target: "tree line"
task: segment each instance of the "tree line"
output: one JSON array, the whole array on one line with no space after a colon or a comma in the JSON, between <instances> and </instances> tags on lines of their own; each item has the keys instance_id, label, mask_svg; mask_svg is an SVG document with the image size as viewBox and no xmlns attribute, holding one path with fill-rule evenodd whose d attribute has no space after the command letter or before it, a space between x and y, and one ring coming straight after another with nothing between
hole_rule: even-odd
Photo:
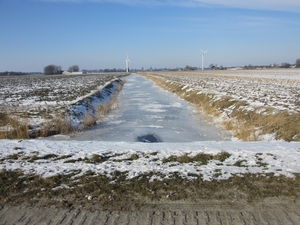
<instances>
[{"instance_id":1,"label":"tree line","mask_svg":"<svg viewBox=\"0 0 300 225\"><path fill-rule=\"evenodd\" d=\"M44 69L44 73L45 75L62 74L63 72L62 67L60 66L56 66L58 65L50 64L52 65L45 66ZM68 70L70 72L79 72L79 66L77 65L72 65L74 66L70 66Z\"/></svg>"},{"instance_id":2,"label":"tree line","mask_svg":"<svg viewBox=\"0 0 300 225\"><path fill-rule=\"evenodd\" d=\"M0 72L0 76L12 76L25 75L40 74L42 73L40 72L24 72L10 71L6 71L4 72Z\"/></svg>"}]
</instances>

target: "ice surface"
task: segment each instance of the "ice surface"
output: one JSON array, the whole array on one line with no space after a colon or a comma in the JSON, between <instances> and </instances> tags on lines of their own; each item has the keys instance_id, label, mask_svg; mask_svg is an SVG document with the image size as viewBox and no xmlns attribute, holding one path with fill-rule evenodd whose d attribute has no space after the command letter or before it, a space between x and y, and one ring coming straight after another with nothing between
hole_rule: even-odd
<instances>
[{"instance_id":1,"label":"ice surface","mask_svg":"<svg viewBox=\"0 0 300 225\"><path fill-rule=\"evenodd\" d=\"M135 142L141 140L141 136L154 136L158 140L165 142L177 142L210 141L229 140L230 136L225 131L210 124L204 119L200 120L200 116L196 114L192 105L179 98L175 95L165 91L156 86L153 82L135 74L126 78L126 82L121 93L120 92L118 107L110 113L105 121L98 125L90 128L77 135L76 137L69 139L82 141L86 140L109 141L118 141ZM52 139L56 139L54 136Z\"/></svg>"}]
</instances>

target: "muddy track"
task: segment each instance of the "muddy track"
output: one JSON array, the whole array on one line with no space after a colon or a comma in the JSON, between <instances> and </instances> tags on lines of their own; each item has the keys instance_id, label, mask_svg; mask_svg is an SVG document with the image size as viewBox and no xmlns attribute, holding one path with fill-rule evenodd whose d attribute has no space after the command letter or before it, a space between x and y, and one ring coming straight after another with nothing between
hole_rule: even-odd
<instances>
[{"instance_id":1,"label":"muddy track","mask_svg":"<svg viewBox=\"0 0 300 225\"><path fill-rule=\"evenodd\" d=\"M137 210L127 210L123 211L118 210L98 209L89 210L82 207L78 207L69 209L65 209L54 207L36 207L14 206L4 206L0 207L0 224L31 224L71 224L75 225L84 224L88 225L95 224L121 224L138 224L142 225L163 224L184 224L188 225L197 224L210 224L215 225L222 224L255 224L259 225L264 224L270 224L275 225L277 224L292 225L300 224L300 217L299 204L290 204L286 206L278 201L276 205L274 202L264 202L264 204L258 204L250 206L245 204L231 205L219 205L214 203L197 205L193 204L181 204L149 205Z\"/></svg>"}]
</instances>

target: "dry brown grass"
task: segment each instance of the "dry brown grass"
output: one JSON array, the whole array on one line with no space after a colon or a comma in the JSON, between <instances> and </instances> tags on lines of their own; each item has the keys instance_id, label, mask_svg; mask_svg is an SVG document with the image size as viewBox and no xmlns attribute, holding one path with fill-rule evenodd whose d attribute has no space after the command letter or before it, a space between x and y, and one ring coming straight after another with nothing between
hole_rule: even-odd
<instances>
[{"instance_id":1,"label":"dry brown grass","mask_svg":"<svg viewBox=\"0 0 300 225\"><path fill-rule=\"evenodd\" d=\"M126 179L126 173L116 171L111 174L111 178L103 175L88 172L84 175L72 177L82 171L70 171L70 174L44 178L37 175L29 174L25 174L19 171L6 171L2 170L0 173L0 204L26 204L30 205L49 204L60 207L69 207L73 205L84 205L88 203L86 196L92 196L91 203L108 207L113 203L118 204L125 202L159 202L185 200L196 202L200 202L203 200L224 200L228 202L245 201L243 202L254 203L269 198L274 198L278 199L282 198L294 201L300 197L300 178L299 174L295 174L295 178L288 178L281 176L274 176L274 174L258 175L248 174L232 177L227 180L219 180L205 181L199 176L195 176L193 180L186 179L181 177L175 173L166 178L164 174L155 173L143 174L132 179ZM149 181L152 176L161 177L162 180L156 179ZM96 157L95 160L102 160L104 159Z\"/></svg>"},{"instance_id":2,"label":"dry brown grass","mask_svg":"<svg viewBox=\"0 0 300 225\"><path fill-rule=\"evenodd\" d=\"M122 89L123 85L121 83L117 83L116 88L116 89L119 93Z\"/></svg>"},{"instance_id":3,"label":"dry brown grass","mask_svg":"<svg viewBox=\"0 0 300 225\"><path fill-rule=\"evenodd\" d=\"M74 130L71 123L70 118L62 115L57 115L48 120L36 128L30 130L28 124L27 119L18 117L12 118L11 116L0 113L0 126L2 129L0 133L0 139L26 139L40 137L46 137L52 135L71 132Z\"/></svg>"},{"instance_id":4,"label":"dry brown grass","mask_svg":"<svg viewBox=\"0 0 300 225\"><path fill-rule=\"evenodd\" d=\"M99 105L97 108L98 119L102 119L103 116L108 113L110 109L109 105Z\"/></svg>"},{"instance_id":5,"label":"dry brown grass","mask_svg":"<svg viewBox=\"0 0 300 225\"><path fill-rule=\"evenodd\" d=\"M72 125L71 120L69 116L66 116L62 117L56 116L54 120L54 125L56 129L57 132L60 133L68 133L74 131L74 129Z\"/></svg>"},{"instance_id":6,"label":"dry brown grass","mask_svg":"<svg viewBox=\"0 0 300 225\"><path fill-rule=\"evenodd\" d=\"M265 108L264 113L259 113L256 111L241 110L240 107L247 106L247 103L243 101L234 100L228 96L222 98L214 101L214 95L209 93L202 93L198 90L186 91L183 85L175 82L171 82L159 77L145 74L141 74L148 79L154 81L157 85L166 90L174 93L183 99L193 104L197 107L200 107L205 114L209 116L218 117L223 113L227 113L228 119L222 122L224 128L231 131L235 137L245 141L257 141L261 135L268 134L275 134L277 140L294 141L300 141L300 113L275 112L269 108ZM232 106L234 106L229 115L225 110Z\"/></svg>"},{"instance_id":7,"label":"dry brown grass","mask_svg":"<svg viewBox=\"0 0 300 225\"><path fill-rule=\"evenodd\" d=\"M111 95L110 99L109 100L106 104L99 105L96 110L97 114L97 120L101 122L106 114L107 114L116 106L118 99L118 94L122 89L122 84L118 83L116 88L117 92Z\"/></svg>"},{"instance_id":8,"label":"dry brown grass","mask_svg":"<svg viewBox=\"0 0 300 225\"><path fill-rule=\"evenodd\" d=\"M54 116L51 120L49 120L42 125L40 129L37 130L34 136L35 137L47 137L52 135L59 134L68 133L74 131L74 129L71 123L71 121L69 117L56 114L58 115Z\"/></svg>"},{"instance_id":9,"label":"dry brown grass","mask_svg":"<svg viewBox=\"0 0 300 225\"><path fill-rule=\"evenodd\" d=\"M30 130L28 123L28 119L23 113L19 115L19 114L15 108L11 108L6 106L5 109L6 113L0 113L0 139L24 139L41 137L45 137L57 134L67 133L76 131L72 125L70 117L64 112L57 113L56 115L50 115L47 111L42 111L41 114L45 121L45 122ZM124 83L120 82L116 84L116 92L111 95L109 101L104 104L100 105L96 108L96 115L93 115L87 112L82 121L82 126L77 129L83 129L87 127L95 125L98 121L102 121L105 115L116 105L118 94L122 89Z\"/></svg>"},{"instance_id":10,"label":"dry brown grass","mask_svg":"<svg viewBox=\"0 0 300 225\"><path fill-rule=\"evenodd\" d=\"M199 162L203 164L207 164L210 160L218 160L222 162L226 160L226 159L230 157L230 154L227 152L223 151L215 155L211 154L200 153L194 156L190 156L187 154L180 156L170 156L169 158L165 158L161 161L163 161L163 163L172 162L184 163Z\"/></svg>"},{"instance_id":11,"label":"dry brown grass","mask_svg":"<svg viewBox=\"0 0 300 225\"><path fill-rule=\"evenodd\" d=\"M256 128L260 128L262 134L269 134L276 133L276 138L287 141L300 141L300 114L290 114L286 112L279 112L275 114L262 114L254 112L248 112L244 115L240 115L236 118L240 121L244 121L242 128L247 131L252 130ZM254 139L258 137L253 136ZM240 133L242 134L243 129Z\"/></svg>"},{"instance_id":12,"label":"dry brown grass","mask_svg":"<svg viewBox=\"0 0 300 225\"><path fill-rule=\"evenodd\" d=\"M91 126L96 125L97 120L96 119L95 117L89 114L86 114L83 121L83 128L85 128Z\"/></svg>"},{"instance_id":13,"label":"dry brown grass","mask_svg":"<svg viewBox=\"0 0 300 225\"><path fill-rule=\"evenodd\" d=\"M24 139L29 138L29 130L27 121L19 118L13 118L6 114L2 113L0 113L0 126L3 128L0 133L0 139Z\"/></svg>"},{"instance_id":14,"label":"dry brown grass","mask_svg":"<svg viewBox=\"0 0 300 225\"><path fill-rule=\"evenodd\" d=\"M53 128L53 123L50 121L46 121L48 122L45 122L40 130L40 133L39 131L37 136L46 137L51 135L52 131L54 131Z\"/></svg>"}]
</instances>

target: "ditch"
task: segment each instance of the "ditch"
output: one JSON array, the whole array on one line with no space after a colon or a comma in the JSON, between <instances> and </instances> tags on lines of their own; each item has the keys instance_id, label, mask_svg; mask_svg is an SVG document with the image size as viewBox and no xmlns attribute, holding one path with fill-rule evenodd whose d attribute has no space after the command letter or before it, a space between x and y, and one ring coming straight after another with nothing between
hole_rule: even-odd
<instances>
[{"instance_id":1,"label":"ditch","mask_svg":"<svg viewBox=\"0 0 300 225\"><path fill-rule=\"evenodd\" d=\"M57 140L71 140L84 141L88 140L103 141L149 142L171 142L169 143L180 142L209 141L222 141L231 140L230 134L221 128L209 123L204 116L197 113L194 108L193 105L179 98L174 94L167 92L156 86L153 82L135 74L131 74L126 80L123 88L118 97L118 102L110 113L105 116L106 118L95 126L89 127L73 137L67 136L54 136L50 139Z\"/></svg>"}]
</instances>

